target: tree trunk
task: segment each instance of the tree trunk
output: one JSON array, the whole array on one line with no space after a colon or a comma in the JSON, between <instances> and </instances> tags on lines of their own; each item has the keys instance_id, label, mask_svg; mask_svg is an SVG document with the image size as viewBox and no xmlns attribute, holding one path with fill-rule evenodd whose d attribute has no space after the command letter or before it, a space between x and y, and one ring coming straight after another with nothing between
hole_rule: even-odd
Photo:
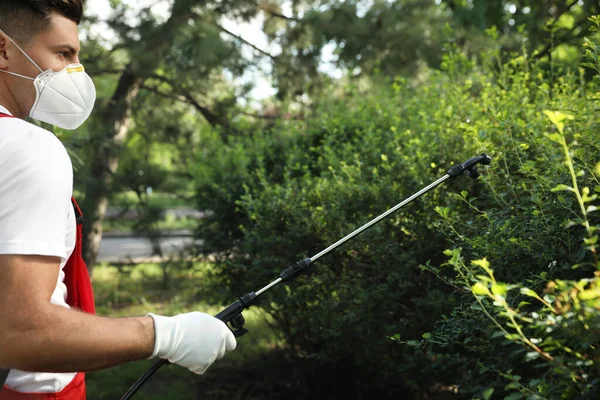
<instances>
[{"instance_id":1,"label":"tree trunk","mask_svg":"<svg viewBox=\"0 0 600 400\"><path fill-rule=\"evenodd\" d=\"M194 14L193 8L205 2L201 0L176 0L172 9L172 14L168 21L153 32L148 34L138 48L131 49L131 62L122 74L114 94L109 103L103 106L99 113L99 125L92 135L92 152L89 159L90 177L85 184L84 221L84 258L91 276L96 261L102 236L102 228L108 204L108 197L112 190L113 175L117 172L121 148L127 137L132 111L132 106L146 78L151 75L171 49L178 27L186 24Z\"/></svg>"},{"instance_id":2,"label":"tree trunk","mask_svg":"<svg viewBox=\"0 0 600 400\"><path fill-rule=\"evenodd\" d=\"M100 121L105 124L107 130L100 129L93 137L92 141L93 145L92 153L90 157L90 167L91 175L85 187L85 213L84 256L90 275L96 262L103 231L102 227L108 204L108 196L112 187L113 177L117 170L120 150L126 138L131 118L132 105L139 92L143 79L125 71L120 78L118 86L110 102L101 114Z\"/></svg>"}]
</instances>

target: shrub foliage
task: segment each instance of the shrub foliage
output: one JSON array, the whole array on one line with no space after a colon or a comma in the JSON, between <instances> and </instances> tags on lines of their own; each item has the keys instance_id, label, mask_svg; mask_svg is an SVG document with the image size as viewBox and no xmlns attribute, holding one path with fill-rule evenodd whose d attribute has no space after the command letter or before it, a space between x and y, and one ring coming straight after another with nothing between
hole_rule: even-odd
<instances>
[{"instance_id":1,"label":"shrub foliage","mask_svg":"<svg viewBox=\"0 0 600 400\"><path fill-rule=\"evenodd\" d=\"M430 71L420 84L399 77L394 82L343 86L315 103L314 114L304 120L280 120L271 129L251 132L225 144L216 133L208 138L195 171L198 206L213 212L199 224L198 233L205 241L204 252L219 255L218 283L226 287L227 297L262 288L294 261L313 255L438 178L454 164L486 151L494 160L476 182L463 176L429 193L313 265L311 273L286 287L274 289L260 298L260 306L274 316L290 347L299 355L319 360L332 371L348 374L347 385L358 396L403 394L407 398L423 398L432 394L472 398L543 399L596 397L599 376L600 294L597 197L600 190L600 138L598 118L600 79L598 18L591 18L592 28L584 47L585 63L576 71L555 71L525 52L507 55L493 49L473 60L447 46L441 71Z\"/></svg>"}]
</instances>

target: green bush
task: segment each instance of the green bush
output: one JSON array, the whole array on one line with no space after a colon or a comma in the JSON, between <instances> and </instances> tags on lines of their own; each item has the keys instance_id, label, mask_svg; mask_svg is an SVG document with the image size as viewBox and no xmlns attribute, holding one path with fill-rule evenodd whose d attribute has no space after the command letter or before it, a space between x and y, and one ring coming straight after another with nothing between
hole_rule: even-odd
<instances>
[{"instance_id":1,"label":"green bush","mask_svg":"<svg viewBox=\"0 0 600 400\"><path fill-rule=\"evenodd\" d=\"M347 391L357 398L369 396L424 398L432 395L492 398L572 398L574 394L591 395L598 377L596 285L589 279L598 268L594 250L596 218L593 207L583 214L578 199L589 206L600 186L594 170L600 158L598 123L598 78L586 82L583 69L550 75L526 53L507 56L493 50L474 60L450 49L444 57L443 71L430 71L429 77L419 84L400 78L388 85L346 86L340 94L318 100L310 119L279 121L272 129L237 138L234 144L224 144L217 135L208 140L196 173L198 207L215 212L198 227L198 234L206 240L205 253L221 253L219 282L227 286L227 295L240 295L267 285L290 263L314 254L441 176L454 164L485 151L495 160L478 182L462 177L430 193L315 264L311 273L286 287L274 289L260 298L260 306L272 315L295 353L322 361L326 372L346 374ZM573 185L572 174L564 160L566 142L583 199L557 190ZM597 65L600 40L587 41L588 67ZM546 287L547 297L537 304L530 296ZM548 327L547 320L561 316L555 330ZM481 260L469 265L465 260Z\"/></svg>"}]
</instances>

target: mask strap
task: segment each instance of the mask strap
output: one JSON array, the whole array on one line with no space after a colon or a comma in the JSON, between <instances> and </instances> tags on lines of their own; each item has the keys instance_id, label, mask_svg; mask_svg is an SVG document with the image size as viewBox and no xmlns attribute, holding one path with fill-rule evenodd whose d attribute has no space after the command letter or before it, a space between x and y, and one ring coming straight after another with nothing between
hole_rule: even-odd
<instances>
[{"instance_id":1,"label":"mask strap","mask_svg":"<svg viewBox=\"0 0 600 400\"><path fill-rule=\"evenodd\" d=\"M9 36L1 29L0 28L0 33L4 34L22 53L42 74L44 72L32 58ZM2 71L16 76L17 76L26 78L32 80L36 80L31 78L20 75L15 73L11 73L6 71Z\"/></svg>"},{"instance_id":2,"label":"mask strap","mask_svg":"<svg viewBox=\"0 0 600 400\"><path fill-rule=\"evenodd\" d=\"M7 71L1 70L0 71L1 72L13 75L19 77L34 81L36 79L29 77L19 74Z\"/></svg>"}]
</instances>

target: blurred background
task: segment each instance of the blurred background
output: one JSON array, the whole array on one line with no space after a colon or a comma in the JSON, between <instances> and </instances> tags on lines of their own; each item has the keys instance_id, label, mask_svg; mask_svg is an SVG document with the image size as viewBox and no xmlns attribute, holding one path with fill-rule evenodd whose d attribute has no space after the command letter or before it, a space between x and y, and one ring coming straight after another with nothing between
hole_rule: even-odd
<instances>
[{"instance_id":1,"label":"blurred background","mask_svg":"<svg viewBox=\"0 0 600 400\"><path fill-rule=\"evenodd\" d=\"M93 281L100 315L131 316L153 312L169 315L196 310L214 314L243 294L262 288L293 262L316 253L441 176L455 164L486 151L494 160L477 181L462 177L434 191L315 264L307 276L272 290L245 314L251 332L239 340L238 348L200 377L172 365L161 369L137 396L144 399L505 399L598 398L600 302L597 244L596 192L600 192L599 90L600 0L264 0L88 0L82 32L82 62L96 83L99 98L92 118L77 133L53 129L68 147L75 169L75 194L85 210L85 255ZM89 399L118 399L152 363L140 362L88 375Z\"/></svg>"}]
</instances>

